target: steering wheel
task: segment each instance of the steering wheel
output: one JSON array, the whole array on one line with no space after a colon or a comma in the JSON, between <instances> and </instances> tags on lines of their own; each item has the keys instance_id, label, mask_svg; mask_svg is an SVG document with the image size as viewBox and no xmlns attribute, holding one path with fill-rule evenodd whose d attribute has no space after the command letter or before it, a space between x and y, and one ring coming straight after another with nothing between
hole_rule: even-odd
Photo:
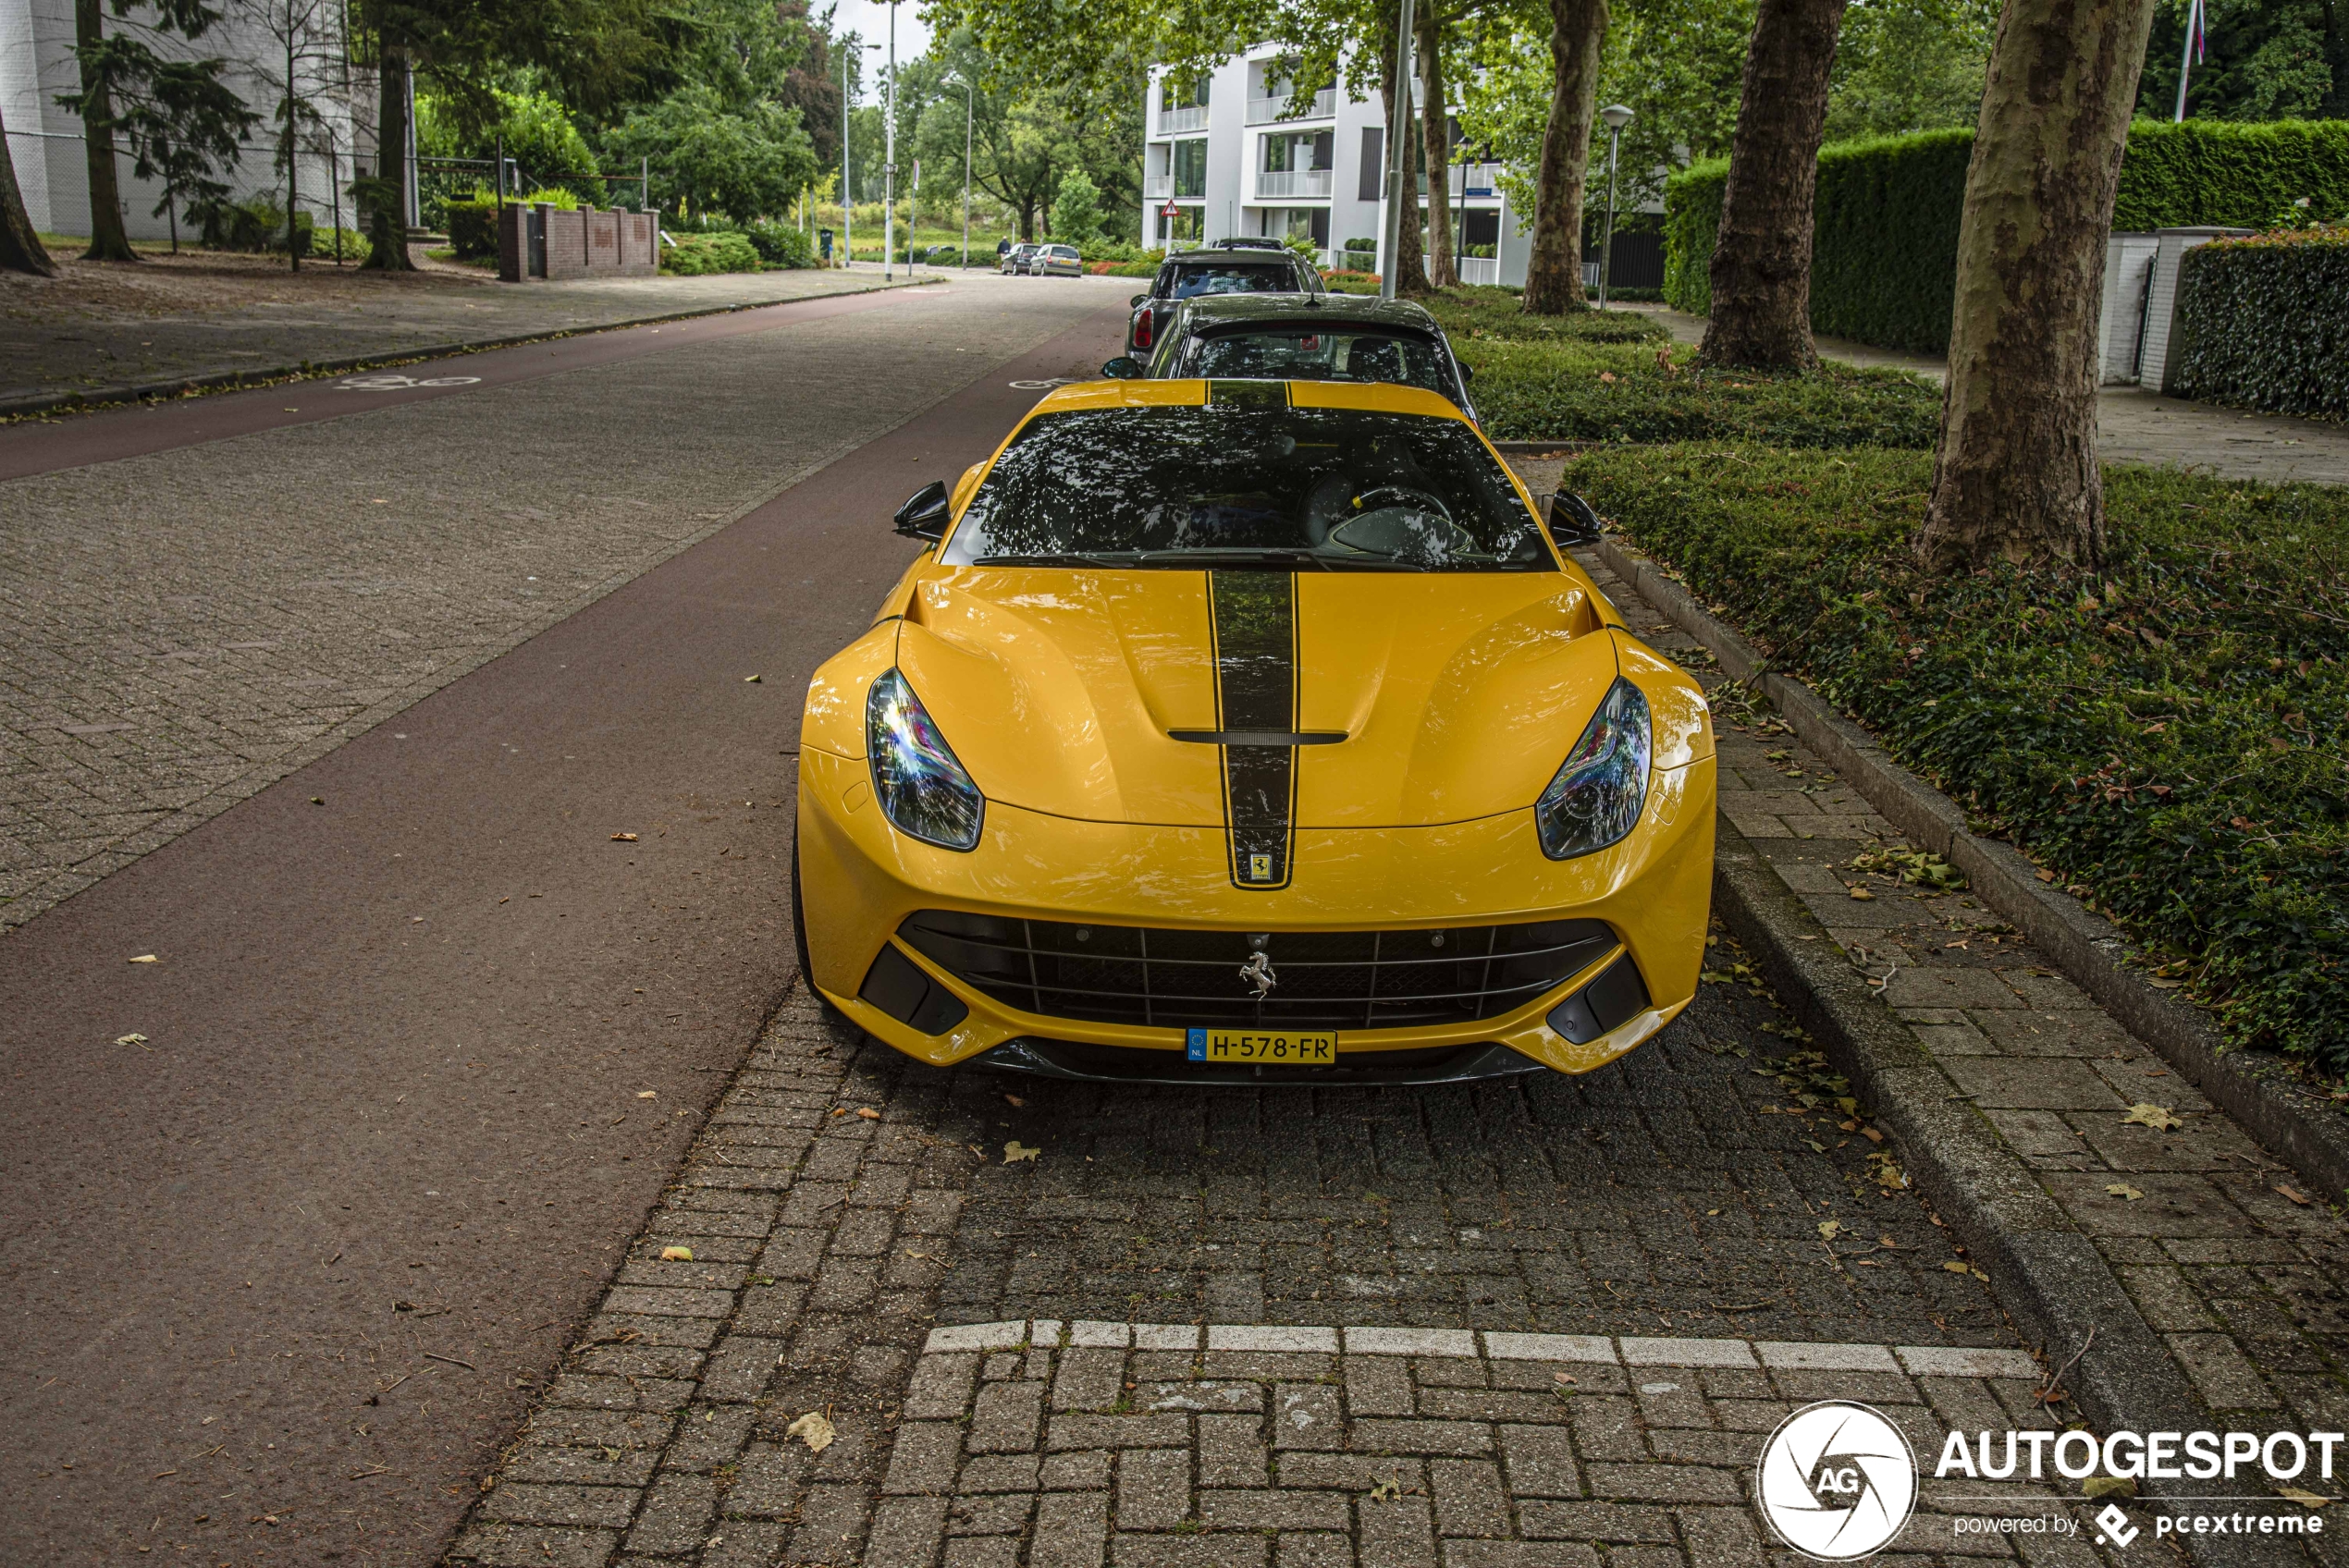
<instances>
[{"instance_id":1,"label":"steering wheel","mask_svg":"<svg viewBox=\"0 0 2349 1568\"><path fill-rule=\"evenodd\" d=\"M1355 497L1354 508L1359 512L1367 512L1391 506L1408 506L1434 515L1449 525L1454 521L1447 507L1440 498L1431 494L1407 485L1390 484L1372 488Z\"/></svg>"}]
</instances>

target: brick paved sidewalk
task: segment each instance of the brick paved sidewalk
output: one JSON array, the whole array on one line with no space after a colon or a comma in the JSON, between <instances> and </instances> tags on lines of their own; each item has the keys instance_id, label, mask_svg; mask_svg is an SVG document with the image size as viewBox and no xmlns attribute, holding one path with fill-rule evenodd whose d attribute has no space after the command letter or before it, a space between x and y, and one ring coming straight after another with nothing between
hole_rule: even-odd
<instances>
[{"instance_id":1,"label":"brick paved sidewalk","mask_svg":"<svg viewBox=\"0 0 2349 1568\"><path fill-rule=\"evenodd\" d=\"M2029 943L1966 892L1903 879L1886 851L1910 851L1908 843L1766 712L1717 702L1721 811L1804 904L1948 1076L2097 1246L2221 1424L2246 1430L2343 1429L2349 1415L2349 1220L2253 1141L2068 980ZM1637 630L1694 668L1712 661L1593 556L1583 562ZM1704 676L1718 698L1730 696L1719 676Z\"/></svg>"},{"instance_id":2,"label":"brick paved sidewalk","mask_svg":"<svg viewBox=\"0 0 2349 1568\"><path fill-rule=\"evenodd\" d=\"M121 389L236 375L264 378L303 364L395 359L459 345L603 328L687 312L730 309L878 287L879 271L804 270L683 277L580 280L502 287L489 275L443 268L400 276L316 266L292 276L191 254L181 258L152 257L132 269L114 263L105 303L82 299L75 288L103 264L73 264L60 280L0 274L0 410L69 394L98 402L124 395ZM221 274L203 298L191 298L183 274Z\"/></svg>"}]
</instances>

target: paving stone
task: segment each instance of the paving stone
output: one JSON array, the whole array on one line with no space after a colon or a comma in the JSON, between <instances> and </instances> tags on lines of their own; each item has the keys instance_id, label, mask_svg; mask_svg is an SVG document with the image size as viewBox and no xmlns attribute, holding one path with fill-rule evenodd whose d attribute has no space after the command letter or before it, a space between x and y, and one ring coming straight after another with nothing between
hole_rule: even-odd
<instances>
[{"instance_id":1,"label":"paving stone","mask_svg":"<svg viewBox=\"0 0 2349 1568\"><path fill-rule=\"evenodd\" d=\"M1047 1388L1043 1381L1023 1379L986 1385L980 1390L974 1409L966 1447L974 1453L995 1452L1023 1452L1035 1447Z\"/></svg>"}]
</instances>

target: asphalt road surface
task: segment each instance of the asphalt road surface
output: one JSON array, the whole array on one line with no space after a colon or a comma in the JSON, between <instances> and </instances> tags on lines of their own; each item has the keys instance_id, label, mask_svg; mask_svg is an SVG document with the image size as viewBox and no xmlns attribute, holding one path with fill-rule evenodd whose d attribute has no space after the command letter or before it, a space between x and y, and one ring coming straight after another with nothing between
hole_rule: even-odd
<instances>
[{"instance_id":1,"label":"asphalt road surface","mask_svg":"<svg viewBox=\"0 0 2349 1568\"><path fill-rule=\"evenodd\" d=\"M205 1562L427 1562L449 1535L496 1446L509 1435L793 972L785 876L798 699L812 667L857 631L912 546L889 533L888 515L912 490L984 456L1051 377L1087 374L1118 345L1124 286L972 280L946 289L805 308L858 312L854 341L724 322L598 362L314 425L245 422L236 438L154 455L156 415L135 410L54 428L89 468L31 479L38 513L62 528L81 507L138 507L144 483L308 459L431 467L494 493L520 431L574 474L583 504L600 485L664 477L659 443L615 444L636 388L659 381L662 416L758 454L768 484L849 439L856 449L537 636L42 915L0 943L5 1333L0 1333L0 1562L123 1562L138 1549ZM204 571L204 526L238 519L197 486L151 525L152 570ZM300 493L237 503L300 508Z\"/></svg>"}]
</instances>

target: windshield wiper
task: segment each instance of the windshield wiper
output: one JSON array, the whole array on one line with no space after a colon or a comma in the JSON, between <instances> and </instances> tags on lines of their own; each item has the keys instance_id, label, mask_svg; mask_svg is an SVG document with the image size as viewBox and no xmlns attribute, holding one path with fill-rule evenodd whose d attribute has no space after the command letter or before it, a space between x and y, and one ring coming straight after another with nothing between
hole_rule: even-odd
<instances>
[{"instance_id":1,"label":"windshield wiper","mask_svg":"<svg viewBox=\"0 0 2349 1568\"><path fill-rule=\"evenodd\" d=\"M1112 569L1129 567L1138 564L1142 552L1080 553L1071 552L1050 554L999 554L977 557L968 564L978 567L1026 567L1047 568L1068 566L1092 566Z\"/></svg>"}]
</instances>

